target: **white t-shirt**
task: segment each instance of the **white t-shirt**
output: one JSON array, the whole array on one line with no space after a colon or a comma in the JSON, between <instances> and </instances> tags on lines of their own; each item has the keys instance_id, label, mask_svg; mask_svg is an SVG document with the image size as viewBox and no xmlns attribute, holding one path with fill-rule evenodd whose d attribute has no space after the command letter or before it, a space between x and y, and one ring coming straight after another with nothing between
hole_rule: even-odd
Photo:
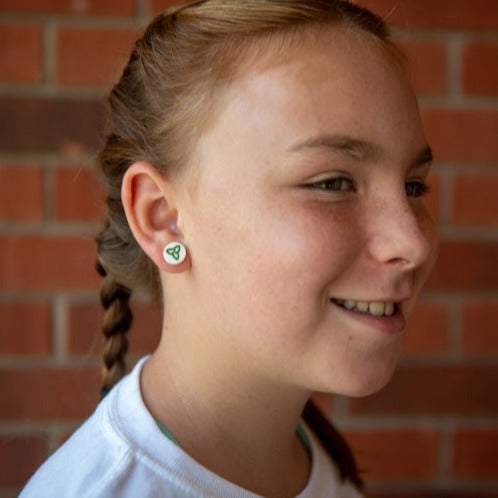
<instances>
[{"instance_id":1,"label":"white t-shirt","mask_svg":"<svg viewBox=\"0 0 498 498\"><path fill-rule=\"evenodd\" d=\"M20 494L20 498L74 498L119 497L134 498L157 497L195 497L254 498L258 496L218 476L198 463L162 433L144 404L140 393L139 378L144 359L113 389L99 405L93 414L58 451L54 453L34 475ZM337 498L358 498L362 496L349 482L343 484L339 479L337 469L310 431L305 427L312 449L312 470L308 484L298 498L332 497Z\"/></svg>"}]
</instances>

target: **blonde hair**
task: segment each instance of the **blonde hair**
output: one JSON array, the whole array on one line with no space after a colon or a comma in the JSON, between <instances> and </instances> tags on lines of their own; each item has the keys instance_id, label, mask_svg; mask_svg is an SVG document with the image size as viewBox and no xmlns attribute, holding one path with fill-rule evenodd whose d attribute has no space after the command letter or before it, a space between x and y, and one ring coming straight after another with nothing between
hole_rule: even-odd
<instances>
[{"instance_id":1,"label":"blonde hair","mask_svg":"<svg viewBox=\"0 0 498 498\"><path fill-rule=\"evenodd\" d=\"M105 227L98 236L98 271L104 278L100 299L106 310L103 329L106 340L104 355L103 393L107 392L125 372L124 358L127 348L126 333L131 324L131 313L128 305L131 289L142 288L158 297L161 292L157 269L135 241L127 222L120 196L122 178L128 167L136 161L145 160L160 170L174 174L187 164L189 154L213 110L215 88L235 75L246 62L252 48L256 48L256 59L269 47L288 42L313 27L326 26L339 26L366 33L382 47L392 50L385 24L378 16L345 0L202 0L175 7L155 17L135 45L121 77L110 93L108 130L98 161L105 187L108 215ZM356 482L360 483L354 464L348 461L349 470L343 472ZM346 445L335 457L343 460L352 459ZM332 437L332 453L340 447L337 434ZM313 411L311 418L321 417L311 408L306 408Z\"/></svg>"}]
</instances>

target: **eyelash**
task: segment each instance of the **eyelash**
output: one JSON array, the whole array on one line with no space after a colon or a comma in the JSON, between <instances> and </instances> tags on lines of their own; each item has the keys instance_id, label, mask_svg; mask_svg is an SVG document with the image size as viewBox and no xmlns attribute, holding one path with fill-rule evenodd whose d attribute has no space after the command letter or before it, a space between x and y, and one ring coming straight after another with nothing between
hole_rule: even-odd
<instances>
[{"instance_id":1,"label":"eyelash","mask_svg":"<svg viewBox=\"0 0 498 498\"><path fill-rule=\"evenodd\" d=\"M306 185L307 188L325 191L332 192L345 192L354 191L355 187L353 182L351 179L344 177L331 177L333 178L328 178ZM343 188L345 184L347 184L347 188Z\"/></svg>"},{"instance_id":2,"label":"eyelash","mask_svg":"<svg viewBox=\"0 0 498 498\"><path fill-rule=\"evenodd\" d=\"M408 197L421 197L427 194L430 190L428 185L424 182L419 180L420 181L410 181L405 184L405 189ZM410 192L411 189L413 189L411 193Z\"/></svg>"},{"instance_id":3,"label":"eyelash","mask_svg":"<svg viewBox=\"0 0 498 498\"><path fill-rule=\"evenodd\" d=\"M354 183L351 179L344 177L332 177L309 184L304 186L307 188L329 192L348 192L356 190ZM406 193L408 197L413 197L415 198L424 196L430 191L429 186L424 181L419 180L413 181L406 182L405 187ZM345 184L348 187L344 188Z\"/></svg>"}]
</instances>

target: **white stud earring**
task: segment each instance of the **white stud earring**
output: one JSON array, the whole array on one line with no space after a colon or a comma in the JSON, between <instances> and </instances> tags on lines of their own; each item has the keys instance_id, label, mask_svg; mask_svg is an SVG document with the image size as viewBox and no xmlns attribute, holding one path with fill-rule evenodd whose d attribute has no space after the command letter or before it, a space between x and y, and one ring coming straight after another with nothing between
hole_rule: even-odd
<instances>
[{"instance_id":1,"label":"white stud earring","mask_svg":"<svg viewBox=\"0 0 498 498\"><path fill-rule=\"evenodd\" d=\"M175 266L181 264L185 260L187 252L185 246L179 242L175 241L176 242L171 242L167 244L164 248L163 253L163 257L166 262L167 263Z\"/></svg>"}]
</instances>

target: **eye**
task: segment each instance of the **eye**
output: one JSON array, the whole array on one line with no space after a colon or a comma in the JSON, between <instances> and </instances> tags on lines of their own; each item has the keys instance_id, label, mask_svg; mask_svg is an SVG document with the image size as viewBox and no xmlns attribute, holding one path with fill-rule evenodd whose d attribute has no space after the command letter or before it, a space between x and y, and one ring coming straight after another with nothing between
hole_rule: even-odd
<instances>
[{"instance_id":1,"label":"eye","mask_svg":"<svg viewBox=\"0 0 498 498\"><path fill-rule=\"evenodd\" d=\"M329 192L343 192L354 191L354 184L352 180L348 178L339 176L339 177L328 178L315 182L306 185L307 188Z\"/></svg>"},{"instance_id":2,"label":"eye","mask_svg":"<svg viewBox=\"0 0 498 498\"><path fill-rule=\"evenodd\" d=\"M424 181L419 180L415 181L410 181L405 184L406 193L408 197L421 197L428 193L429 189L428 185Z\"/></svg>"}]
</instances>

